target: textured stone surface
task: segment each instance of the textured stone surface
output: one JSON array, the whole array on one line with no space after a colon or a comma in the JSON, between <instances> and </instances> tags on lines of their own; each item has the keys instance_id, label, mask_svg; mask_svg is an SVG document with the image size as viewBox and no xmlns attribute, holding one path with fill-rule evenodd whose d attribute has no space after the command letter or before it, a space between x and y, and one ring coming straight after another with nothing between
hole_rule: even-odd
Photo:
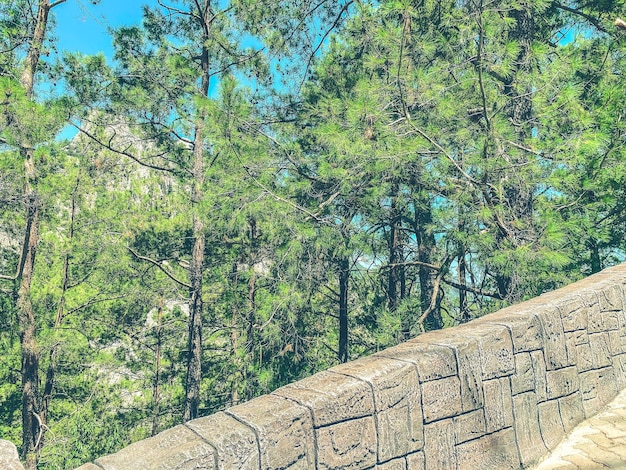
<instances>
[{"instance_id":1,"label":"textured stone surface","mask_svg":"<svg viewBox=\"0 0 626 470\"><path fill-rule=\"evenodd\" d=\"M543 310L538 311L538 315L542 324L544 333L544 354L547 370L559 369L571 365L568 360L564 332L560 314L557 308L552 307L548 307Z\"/></svg>"},{"instance_id":2,"label":"textured stone surface","mask_svg":"<svg viewBox=\"0 0 626 470\"><path fill-rule=\"evenodd\" d=\"M534 392L529 392L513 397L513 407L515 418L514 427L522 464L526 466L533 464L540 460L549 450L542 439L539 424L539 411Z\"/></svg>"},{"instance_id":3,"label":"textured stone surface","mask_svg":"<svg viewBox=\"0 0 626 470\"><path fill-rule=\"evenodd\" d=\"M161 433L154 437L137 442L114 454L98 459L94 462L104 470L152 469L167 470L189 470L201 468L208 469L215 469L215 453L212 447L191 430L180 425Z\"/></svg>"},{"instance_id":4,"label":"textured stone surface","mask_svg":"<svg viewBox=\"0 0 626 470\"><path fill-rule=\"evenodd\" d=\"M436 420L457 415L461 413L460 383L458 377L450 377L424 383L422 384L423 398L422 402L424 415L424 422L427 423Z\"/></svg>"},{"instance_id":5,"label":"textured stone surface","mask_svg":"<svg viewBox=\"0 0 626 470\"><path fill-rule=\"evenodd\" d=\"M546 372L547 396L550 400L556 398L569 395L579 390L580 385L579 378L576 367L567 367L562 369L554 370Z\"/></svg>"},{"instance_id":6,"label":"textured stone surface","mask_svg":"<svg viewBox=\"0 0 626 470\"><path fill-rule=\"evenodd\" d=\"M271 395L266 395L227 410L229 414L254 429L258 439L260 451L261 468L271 469L284 468L312 469L316 467L315 458L315 448L311 415L305 407L297 405L283 398Z\"/></svg>"},{"instance_id":7,"label":"textured stone surface","mask_svg":"<svg viewBox=\"0 0 626 470\"><path fill-rule=\"evenodd\" d=\"M513 429L509 428L473 441L462 444L457 447L458 469L481 469L516 470L520 468L520 461L517 448L515 442L515 435Z\"/></svg>"},{"instance_id":8,"label":"textured stone surface","mask_svg":"<svg viewBox=\"0 0 626 470\"><path fill-rule=\"evenodd\" d=\"M543 348L543 338L544 336L543 327L539 318L532 313L538 308L525 304L521 304L506 308L498 312L480 318L474 323L489 323L507 326L510 331L514 349L514 353L535 351Z\"/></svg>"},{"instance_id":9,"label":"textured stone surface","mask_svg":"<svg viewBox=\"0 0 626 470\"><path fill-rule=\"evenodd\" d=\"M413 340L388 349L375 355L397 359L416 364L420 382L429 381L449 377L457 374L456 358L453 350L449 347L427 343L442 332L438 331L431 334L423 335Z\"/></svg>"},{"instance_id":10,"label":"textured stone surface","mask_svg":"<svg viewBox=\"0 0 626 470\"><path fill-rule=\"evenodd\" d=\"M550 449L554 449L565 435L565 432L560 414L558 401L552 400L553 401L542 402L537 405L539 417L539 421L542 440L547 448Z\"/></svg>"},{"instance_id":11,"label":"textured stone surface","mask_svg":"<svg viewBox=\"0 0 626 470\"><path fill-rule=\"evenodd\" d=\"M484 414L484 410L481 409L460 415L453 418L455 434L457 444L478 438L486 434L486 424Z\"/></svg>"},{"instance_id":12,"label":"textured stone surface","mask_svg":"<svg viewBox=\"0 0 626 470\"><path fill-rule=\"evenodd\" d=\"M484 382L485 405L486 432L491 433L513 425L513 419L512 400L508 378L496 379Z\"/></svg>"},{"instance_id":13,"label":"textured stone surface","mask_svg":"<svg viewBox=\"0 0 626 470\"><path fill-rule=\"evenodd\" d=\"M538 470L574 470L619 469L626 468L626 391L622 391L618 397L605 408L600 413L576 427L568 437L555 448L553 452L533 469Z\"/></svg>"},{"instance_id":14,"label":"textured stone surface","mask_svg":"<svg viewBox=\"0 0 626 470\"><path fill-rule=\"evenodd\" d=\"M362 380L327 371L281 388L272 393L276 395L288 398L309 408L312 412L315 426L322 426L350 419L373 415L374 411L373 393L369 384Z\"/></svg>"},{"instance_id":15,"label":"textured stone surface","mask_svg":"<svg viewBox=\"0 0 626 470\"><path fill-rule=\"evenodd\" d=\"M25 470L19 460L18 453L15 445L11 442L4 440L0 439L0 469L5 470Z\"/></svg>"},{"instance_id":16,"label":"textured stone surface","mask_svg":"<svg viewBox=\"0 0 626 470\"><path fill-rule=\"evenodd\" d=\"M570 395L558 399L560 413L563 426L566 433L571 431L575 426L583 420L585 416L580 392L577 392Z\"/></svg>"},{"instance_id":17,"label":"textured stone surface","mask_svg":"<svg viewBox=\"0 0 626 470\"><path fill-rule=\"evenodd\" d=\"M318 469L364 469L373 467L376 462L376 432L374 419L370 417L351 420L324 427L316 431L318 450Z\"/></svg>"},{"instance_id":18,"label":"textured stone surface","mask_svg":"<svg viewBox=\"0 0 626 470\"><path fill-rule=\"evenodd\" d=\"M535 375L533 367L532 360L530 353L523 352L521 353L515 354L515 374L511 376L511 391L513 395L516 395L525 392L534 391L535 387Z\"/></svg>"},{"instance_id":19,"label":"textured stone surface","mask_svg":"<svg viewBox=\"0 0 626 470\"><path fill-rule=\"evenodd\" d=\"M420 388L416 368L412 364L393 359L369 357L336 367L330 370L368 382L373 390L377 419L377 435L378 457L379 461L385 461L423 449L423 423Z\"/></svg>"},{"instance_id":20,"label":"textured stone surface","mask_svg":"<svg viewBox=\"0 0 626 470\"><path fill-rule=\"evenodd\" d=\"M224 413L219 413L187 422L186 426L196 433L213 446L217 454L216 462L217 468L226 470L236 468L242 470L255 470L259 468L259 459L257 438L252 428L241 423L234 418Z\"/></svg>"},{"instance_id":21,"label":"textured stone surface","mask_svg":"<svg viewBox=\"0 0 626 470\"><path fill-rule=\"evenodd\" d=\"M551 293L505 309L459 327L424 334L415 339L360 360L335 367L228 410L178 426L96 461L97 466L86 464L81 470L148 469L380 469L384 470L421 469L493 470L520 468L534 464L582 421L600 411L626 384L626 263ZM602 418L602 431L586 436L583 450L567 457L567 466L549 468L593 468L594 460L620 466L622 454L626 463L626 405ZM0 459L9 454L0 447ZM13 469L0 460L0 467Z\"/></svg>"},{"instance_id":22,"label":"textured stone surface","mask_svg":"<svg viewBox=\"0 0 626 470\"><path fill-rule=\"evenodd\" d=\"M447 470L457 468L457 459L454 435L454 427L452 419L449 419L425 425L425 446L424 450L425 458L425 467L429 470Z\"/></svg>"}]
</instances>

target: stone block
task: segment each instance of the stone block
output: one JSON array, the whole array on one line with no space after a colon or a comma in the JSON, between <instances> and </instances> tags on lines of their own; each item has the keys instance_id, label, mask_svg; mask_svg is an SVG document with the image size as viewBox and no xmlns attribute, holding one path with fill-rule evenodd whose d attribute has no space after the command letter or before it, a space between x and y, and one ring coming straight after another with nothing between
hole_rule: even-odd
<instances>
[{"instance_id":1,"label":"stone block","mask_svg":"<svg viewBox=\"0 0 626 470\"><path fill-rule=\"evenodd\" d=\"M425 459L424 452L420 452L408 455L406 460L407 462L407 470L425 470Z\"/></svg>"},{"instance_id":2,"label":"stone block","mask_svg":"<svg viewBox=\"0 0 626 470\"><path fill-rule=\"evenodd\" d=\"M461 413L460 383L458 377L450 377L422 383L422 403L425 423L457 415Z\"/></svg>"},{"instance_id":3,"label":"stone block","mask_svg":"<svg viewBox=\"0 0 626 470\"><path fill-rule=\"evenodd\" d=\"M624 312L623 297L623 293L621 287L617 284L612 282L595 291L596 292L601 312ZM617 316L612 317L617 321ZM609 325L613 325L613 323L609 323Z\"/></svg>"},{"instance_id":4,"label":"stone block","mask_svg":"<svg viewBox=\"0 0 626 470\"><path fill-rule=\"evenodd\" d=\"M487 433L492 433L513 425L512 397L508 378L502 378L500 379L494 379L483 382L485 400L485 404L484 408Z\"/></svg>"},{"instance_id":5,"label":"stone block","mask_svg":"<svg viewBox=\"0 0 626 470\"><path fill-rule=\"evenodd\" d=\"M546 366L543 351L534 351L530 353L534 372L535 376L535 392L537 396L537 401L540 402L547 400Z\"/></svg>"},{"instance_id":6,"label":"stone block","mask_svg":"<svg viewBox=\"0 0 626 470\"><path fill-rule=\"evenodd\" d=\"M554 307L546 307L545 309L539 310L536 314L541 320L544 331L544 354L547 370L552 370L562 368L570 365L567 355L564 332L559 311Z\"/></svg>"},{"instance_id":7,"label":"stone block","mask_svg":"<svg viewBox=\"0 0 626 470\"><path fill-rule=\"evenodd\" d=\"M378 459L382 461L407 454L423 448L423 423L421 419L421 410L418 405L419 413L413 406L403 405L405 406L391 408L381 411L377 416L377 427L378 431L377 448ZM420 418L419 422L415 419L418 415Z\"/></svg>"},{"instance_id":8,"label":"stone block","mask_svg":"<svg viewBox=\"0 0 626 470\"><path fill-rule=\"evenodd\" d=\"M473 330L479 342L482 372L483 381L484 380L511 375L515 372L515 368L511 335L507 327L498 325L481 324L474 326Z\"/></svg>"},{"instance_id":9,"label":"stone block","mask_svg":"<svg viewBox=\"0 0 626 470\"><path fill-rule=\"evenodd\" d=\"M150 438L135 443L114 454L99 458L95 461L96 465L105 470L120 470L137 469L148 470L152 469L167 470L191 470L199 468L208 469L216 469L215 460L215 450L192 431L184 426L179 425Z\"/></svg>"},{"instance_id":10,"label":"stone block","mask_svg":"<svg viewBox=\"0 0 626 470\"><path fill-rule=\"evenodd\" d=\"M621 334L620 330L612 330L608 331L610 351L613 356L619 355L625 353L626 351L625 345L624 338Z\"/></svg>"},{"instance_id":11,"label":"stone block","mask_svg":"<svg viewBox=\"0 0 626 470\"><path fill-rule=\"evenodd\" d=\"M511 391L513 395L516 395L523 392L534 391L535 387L535 376L530 353L524 352L515 354L515 365L516 373L510 377L511 383Z\"/></svg>"},{"instance_id":12,"label":"stone block","mask_svg":"<svg viewBox=\"0 0 626 470\"><path fill-rule=\"evenodd\" d=\"M592 290L584 292L581 295L585 304L588 320L588 333L598 333L606 330L602 313L600 310L600 305L596 293Z\"/></svg>"},{"instance_id":13,"label":"stone block","mask_svg":"<svg viewBox=\"0 0 626 470\"><path fill-rule=\"evenodd\" d=\"M594 369L593 360L593 356L590 344L588 343L584 343L576 346L577 352L577 369L579 373L590 370Z\"/></svg>"},{"instance_id":14,"label":"stone block","mask_svg":"<svg viewBox=\"0 0 626 470\"><path fill-rule=\"evenodd\" d=\"M448 419L425 425L425 444L424 448L425 466L428 470L448 470L457 468L457 458L454 437L454 428L452 419Z\"/></svg>"},{"instance_id":15,"label":"stone block","mask_svg":"<svg viewBox=\"0 0 626 470\"><path fill-rule=\"evenodd\" d=\"M626 354L621 354L613 358L614 366L613 366L615 377L616 382L618 389L622 390L622 389L626 388Z\"/></svg>"},{"instance_id":16,"label":"stone block","mask_svg":"<svg viewBox=\"0 0 626 470\"><path fill-rule=\"evenodd\" d=\"M559 406L559 411L565 432L568 433L584 420L585 416L580 392L576 392L571 395L559 398L558 400Z\"/></svg>"},{"instance_id":17,"label":"stone block","mask_svg":"<svg viewBox=\"0 0 626 470\"><path fill-rule=\"evenodd\" d=\"M612 365L612 361L609 336L606 332L601 332L589 335L589 340L592 357L592 363L594 368L600 368L607 367Z\"/></svg>"},{"instance_id":18,"label":"stone block","mask_svg":"<svg viewBox=\"0 0 626 470\"><path fill-rule=\"evenodd\" d=\"M325 469L364 469L373 467L376 463L376 429L373 417L364 417L326 426L315 430L317 438L318 458L318 465L314 468ZM288 468L282 466L268 468Z\"/></svg>"},{"instance_id":19,"label":"stone block","mask_svg":"<svg viewBox=\"0 0 626 470\"><path fill-rule=\"evenodd\" d=\"M497 312L482 317L471 323L486 323L499 325L507 327L510 331L514 353L535 351L543 348L543 328L538 317L531 314L536 308L527 303L523 303L509 307Z\"/></svg>"},{"instance_id":20,"label":"stone block","mask_svg":"<svg viewBox=\"0 0 626 470\"><path fill-rule=\"evenodd\" d=\"M472 441L457 446L458 469L502 470L513 469L517 470L521 468L520 460L515 440L515 434L511 427Z\"/></svg>"},{"instance_id":21,"label":"stone block","mask_svg":"<svg viewBox=\"0 0 626 470\"><path fill-rule=\"evenodd\" d=\"M75 469L76 470L102 470L102 468L94 464L90 463L86 463ZM7 470L17 470L10 467L7 467ZM19 470L23 470L23 467L18 467ZM4 469L6 467L0 467L0 468ZM1 460L0 463L2 463Z\"/></svg>"},{"instance_id":22,"label":"stone block","mask_svg":"<svg viewBox=\"0 0 626 470\"><path fill-rule=\"evenodd\" d=\"M588 418L594 415L617 395L618 391L617 384L618 382L615 377L615 371L612 366L607 368L588 371L580 374L580 378L582 401L585 416Z\"/></svg>"},{"instance_id":23,"label":"stone block","mask_svg":"<svg viewBox=\"0 0 626 470\"><path fill-rule=\"evenodd\" d=\"M580 330L575 332L565 332L565 341L567 357L570 364L578 364L578 352L576 342L578 338L578 333L584 332L584 330Z\"/></svg>"},{"instance_id":24,"label":"stone block","mask_svg":"<svg viewBox=\"0 0 626 470\"><path fill-rule=\"evenodd\" d=\"M330 370L362 380L370 384L373 390L377 415L378 437L378 461L385 461L423 449L423 423L420 388L419 382L415 366L409 363L382 357L369 357L338 366Z\"/></svg>"},{"instance_id":25,"label":"stone block","mask_svg":"<svg viewBox=\"0 0 626 470\"><path fill-rule=\"evenodd\" d=\"M445 334L451 334L446 330L425 333L413 340L401 344L374 355L374 357L379 356L402 360L416 365L420 382L423 382L453 376L457 374L457 367L455 353L451 348L427 343L437 336Z\"/></svg>"},{"instance_id":26,"label":"stone block","mask_svg":"<svg viewBox=\"0 0 626 470\"><path fill-rule=\"evenodd\" d=\"M24 470L24 468L20 462L16 446L12 442L5 440L0 439L0 469L7 470Z\"/></svg>"},{"instance_id":27,"label":"stone block","mask_svg":"<svg viewBox=\"0 0 626 470\"><path fill-rule=\"evenodd\" d=\"M261 468L266 469L285 468L312 469L316 467L315 456L315 444L313 432L313 424L310 411L306 408L286 399L272 395L265 395L231 408L225 412L232 417L254 429L259 443Z\"/></svg>"},{"instance_id":28,"label":"stone block","mask_svg":"<svg viewBox=\"0 0 626 470\"><path fill-rule=\"evenodd\" d=\"M578 330L586 330L588 325L587 313L586 312L586 307L580 297L574 296L563 300L563 302L559 303L558 307L562 320L563 328L565 332L570 332Z\"/></svg>"},{"instance_id":29,"label":"stone block","mask_svg":"<svg viewBox=\"0 0 626 470\"><path fill-rule=\"evenodd\" d=\"M375 411L371 386L364 381L329 371L325 371L273 391L274 395L288 398L312 410L315 428L342 421L373 415Z\"/></svg>"},{"instance_id":30,"label":"stone block","mask_svg":"<svg viewBox=\"0 0 626 470\"><path fill-rule=\"evenodd\" d=\"M473 328L468 328L466 324L458 327L456 335L447 335L443 337L436 338L437 344L451 348L455 352L458 370L458 376L460 381L461 407L463 412L479 409L483 407L482 382L482 374L480 348L480 343Z\"/></svg>"},{"instance_id":31,"label":"stone block","mask_svg":"<svg viewBox=\"0 0 626 470\"><path fill-rule=\"evenodd\" d=\"M486 425L484 413L484 410L481 409L462 414L454 417L453 419L455 434L455 441L457 444L476 439L486 434Z\"/></svg>"},{"instance_id":32,"label":"stone block","mask_svg":"<svg viewBox=\"0 0 626 470\"><path fill-rule=\"evenodd\" d=\"M547 393L547 397L551 399L569 395L579 390L580 385L578 373L576 367L568 367L556 370L548 371L546 373Z\"/></svg>"},{"instance_id":33,"label":"stone block","mask_svg":"<svg viewBox=\"0 0 626 470\"><path fill-rule=\"evenodd\" d=\"M576 346L589 343L589 336L586 330L575 330L577 331L567 332L566 337Z\"/></svg>"},{"instance_id":34,"label":"stone block","mask_svg":"<svg viewBox=\"0 0 626 470\"><path fill-rule=\"evenodd\" d=\"M565 435L563 425L560 414L558 401L556 399L537 404L539 418L539 422L542 440L547 448L551 450L555 449Z\"/></svg>"},{"instance_id":35,"label":"stone block","mask_svg":"<svg viewBox=\"0 0 626 470\"><path fill-rule=\"evenodd\" d=\"M236 468L242 470L258 470L260 465L257 439L252 428L241 423L231 416L221 412L216 414L190 421L185 425L211 444L217 453L217 469L224 470Z\"/></svg>"},{"instance_id":36,"label":"stone block","mask_svg":"<svg viewBox=\"0 0 626 470\"><path fill-rule=\"evenodd\" d=\"M519 395L513 397L513 406L515 418L515 432L521 459L524 469L536 463L547 454L548 450L542 439L539 424L539 416L535 392L530 392Z\"/></svg>"}]
</instances>

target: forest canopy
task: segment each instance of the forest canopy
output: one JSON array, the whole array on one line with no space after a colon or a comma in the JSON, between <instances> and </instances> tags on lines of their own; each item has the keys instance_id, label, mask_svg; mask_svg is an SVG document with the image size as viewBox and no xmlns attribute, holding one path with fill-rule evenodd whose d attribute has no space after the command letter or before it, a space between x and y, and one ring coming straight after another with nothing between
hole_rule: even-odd
<instances>
[{"instance_id":1,"label":"forest canopy","mask_svg":"<svg viewBox=\"0 0 626 470\"><path fill-rule=\"evenodd\" d=\"M300 0L146 0L141 23L109 29L114 55L58 51L54 14L75 0L6 0L0 4L0 436L18 444L27 469L71 469L181 422L219 411L336 364L375 352L431 330L454 326L553 289L625 260L626 203L625 84L621 78L626 68L626 6L624 1L482 0Z\"/></svg>"}]
</instances>

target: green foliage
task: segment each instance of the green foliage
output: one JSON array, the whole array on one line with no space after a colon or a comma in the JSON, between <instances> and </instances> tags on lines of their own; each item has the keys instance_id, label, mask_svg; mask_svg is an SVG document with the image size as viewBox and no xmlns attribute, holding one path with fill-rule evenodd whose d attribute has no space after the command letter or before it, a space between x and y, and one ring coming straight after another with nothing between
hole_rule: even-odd
<instances>
[{"instance_id":1,"label":"green foliage","mask_svg":"<svg viewBox=\"0 0 626 470\"><path fill-rule=\"evenodd\" d=\"M624 150L624 39L601 31L622 6L620 2L570 3L566 11L551 1L454 2L422 1L268 3L240 0L220 3L209 32L200 30L197 17L179 14L193 3L172 1L173 9L145 6L143 23L114 30L115 58L67 54L54 72L64 77L63 97L48 102L28 97L13 70L26 48L28 26L20 16L35 3L15 1L0 5L0 42L16 46L0 63L0 436L20 441L20 357L14 275L19 262L27 215L24 194L23 149L32 150L41 215L37 259L31 297L36 317L42 386L49 372L54 378L39 468L72 468L181 422L187 383L189 302L195 239L204 237L201 295L205 306L199 407L202 415L218 411L343 361L377 351L431 329L456 325L506 305L538 295L624 259L626 248L626 162ZM84 131L70 144L53 141L70 113ZM572 25L585 34L561 40ZM193 172L198 153L204 168L201 178Z\"/></svg>"}]
</instances>

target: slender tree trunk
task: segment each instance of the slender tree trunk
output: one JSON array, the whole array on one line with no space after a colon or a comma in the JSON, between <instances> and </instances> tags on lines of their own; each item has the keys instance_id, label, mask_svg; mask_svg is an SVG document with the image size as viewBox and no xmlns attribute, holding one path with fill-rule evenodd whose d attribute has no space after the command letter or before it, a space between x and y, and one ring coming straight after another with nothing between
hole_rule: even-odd
<instances>
[{"instance_id":1,"label":"slender tree trunk","mask_svg":"<svg viewBox=\"0 0 626 470\"><path fill-rule=\"evenodd\" d=\"M17 302L20 331L20 339L22 358L21 372L22 376L22 455L27 470L37 469L37 458L36 451L41 430L40 418L39 381L39 352L36 337L36 321L31 299L31 286L34 269L36 251L38 240L39 216L39 203L31 190L27 190L28 211L27 220L27 225L24 242L21 274L18 278L19 285Z\"/></svg>"},{"instance_id":2,"label":"slender tree trunk","mask_svg":"<svg viewBox=\"0 0 626 470\"><path fill-rule=\"evenodd\" d=\"M163 299L159 299L157 314L156 341L155 348L154 378L153 381L152 406L153 407L152 428L151 435L153 436L158 433L159 426L160 404L161 397L160 388L161 361L162 331Z\"/></svg>"},{"instance_id":3,"label":"slender tree trunk","mask_svg":"<svg viewBox=\"0 0 626 470\"><path fill-rule=\"evenodd\" d=\"M230 396L231 406L235 406L239 403L240 399L238 384L240 378L239 374L245 374L244 368L241 363L239 351L240 345L240 336L239 309L237 301L237 291L239 279L238 274L238 264L235 260L232 265L231 272L231 289L233 293L233 300L231 307L231 323L230 327L231 355L231 360L236 371L231 379L230 390Z\"/></svg>"},{"instance_id":4,"label":"slender tree trunk","mask_svg":"<svg viewBox=\"0 0 626 470\"><path fill-rule=\"evenodd\" d=\"M43 430L40 414L41 406L39 394L39 353L36 336L36 319L31 300L31 287L35 267L36 251L39 239L40 201L35 189L36 173L31 142L22 142L20 149L25 167L24 199L27 205L26 225L21 256L18 268L16 281L18 286L17 304L22 358L21 372L22 376L22 441L21 456L25 463L26 470L36 469L38 460L37 451ZM28 96L32 98L33 94L35 76L48 23L48 16L52 6L48 0L39 0L36 23L21 78L21 82Z\"/></svg>"},{"instance_id":5,"label":"slender tree trunk","mask_svg":"<svg viewBox=\"0 0 626 470\"><path fill-rule=\"evenodd\" d=\"M349 357L349 340L348 336L349 332L348 317L348 302L350 270L349 259L344 259L340 261L339 268L339 337L338 358L340 363L344 363L348 361Z\"/></svg>"},{"instance_id":6,"label":"slender tree trunk","mask_svg":"<svg viewBox=\"0 0 626 470\"><path fill-rule=\"evenodd\" d=\"M592 274L602 271L602 264L601 260L599 247L597 242L594 238L589 241L590 250L591 272Z\"/></svg>"},{"instance_id":7,"label":"slender tree trunk","mask_svg":"<svg viewBox=\"0 0 626 470\"><path fill-rule=\"evenodd\" d=\"M394 182L392 188L390 214L390 234L388 242L389 250L389 263L391 267L389 270L389 276L387 293L388 301L388 307L390 311L395 311L402 293L401 282L402 266L393 266L402 260L400 253L401 249L400 240L401 229L400 224L400 215L397 208L398 184Z\"/></svg>"},{"instance_id":8,"label":"slender tree trunk","mask_svg":"<svg viewBox=\"0 0 626 470\"><path fill-rule=\"evenodd\" d=\"M199 204L203 197L203 185L204 181L203 166L203 123L199 122L196 128L194 143L194 153L192 193L193 219L193 234L194 242L190 267L189 327L188 342L188 358L186 388L186 392L183 418L185 422L198 417L202 359L202 340L203 310L202 293L204 265L205 242L204 224L199 209Z\"/></svg>"},{"instance_id":9,"label":"slender tree trunk","mask_svg":"<svg viewBox=\"0 0 626 470\"><path fill-rule=\"evenodd\" d=\"M256 309L257 273L255 267L254 260L257 260L257 243L258 233L256 220L253 218L249 218L249 238L251 254L250 256L252 261L251 266L250 278L248 282L248 304L246 353L251 363L254 364L254 356L257 342L255 326L256 322ZM247 386L246 393L246 399L250 399L253 397L251 388Z\"/></svg>"},{"instance_id":10,"label":"slender tree trunk","mask_svg":"<svg viewBox=\"0 0 626 470\"><path fill-rule=\"evenodd\" d=\"M200 210L200 204L204 197L204 148L206 111L201 107L195 129L193 149L192 184L192 192L191 196L193 236L194 242L190 267L189 329L188 342L188 359L186 389L183 417L184 422L198 417L202 361L202 341L203 309L202 294L206 237L203 216ZM200 59L201 74L200 91L203 97L208 96L209 84L209 56L208 45L210 29L211 2L207 0L201 8L198 2L198 18L201 24L204 39Z\"/></svg>"},{"instance_id":11,"label":"slender tree trunk","mask_svg":"<svg viewBox=\"0 0 626 470\"><path fill-rule=\"evenodd\" d=\"M415 216L414 223L414 232L416 237L417 247L417 257L418 261L428 264L436 264L434 261L436 246L435 239L429 227L432 225L432 214L430 208L430 202L424 198L415 198L414 203ZM423 312L429 308L436 284L437 272L424 266L419 266L418 271L420 290L420 304ZM424 325L425 331L440 329L443 327L443 323L439 301L437 303L425 320Z\"/></svg>"},{"instance_id":12,"label":"slender tree trunk","mask_svg":"<svg viewBox=\"0 0 626 470\"><path fill-rule=\"evenodd\" d=\"M459 291L459 306L460 320L463 324L470 320L468 306L467 293L462 287ZM465 250L461 250L461 252L458 257L458 274L459 284L462 286L466 286L466 279L467 271L466 262L465 258L466 254Z\"/></svg>"}]
</instances>

